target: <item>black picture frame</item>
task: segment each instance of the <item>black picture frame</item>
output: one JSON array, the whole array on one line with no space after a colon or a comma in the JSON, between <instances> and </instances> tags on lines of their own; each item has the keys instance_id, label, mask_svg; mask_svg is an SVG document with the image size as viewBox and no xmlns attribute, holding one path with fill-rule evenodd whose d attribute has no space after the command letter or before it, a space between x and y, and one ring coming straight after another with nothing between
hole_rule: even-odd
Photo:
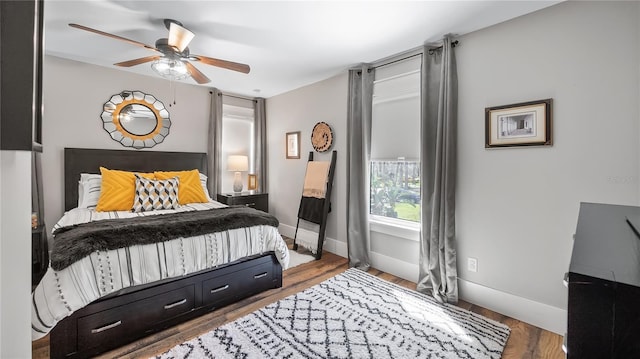
<instances>
[{"instance_id":1,"label":"black picture frame","mask_svg":"<svg viewBox=\"0 0 640 359\"><path fill-rule=\"evenodd\" d=\"M552 146L552 99L539 100L485 108L485 148L508 147L535 146Z\"/></svg>"}]
</instances>

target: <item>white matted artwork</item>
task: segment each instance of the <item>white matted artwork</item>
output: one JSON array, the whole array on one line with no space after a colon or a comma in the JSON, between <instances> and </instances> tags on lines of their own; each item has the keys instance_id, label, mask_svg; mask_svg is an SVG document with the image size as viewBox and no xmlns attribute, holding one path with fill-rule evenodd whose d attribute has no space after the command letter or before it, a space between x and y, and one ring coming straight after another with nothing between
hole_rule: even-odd
<instances>
[{"instance_id":1,"label":"white matted artwork","mask_svg":"<svg viewBox=\"0 0 640 359\"><path fill-rule=\"evenodd\" d=\"M286 159L300 159L300 130L295 132L290 132L286 133Z\"/></svg>"},{"instance_id":2,"label":"white matted artwork","mask_svg":"<svg viewBox=\"0 0 640 359\"><path fill-rule=\"evenodd\" d=\"M485 148L498 147L523 146L547 146L552 144L551 131L551 107L552 99L541 100L496 107L489 107L485 109Z\"/></svg>"}]
</instances>

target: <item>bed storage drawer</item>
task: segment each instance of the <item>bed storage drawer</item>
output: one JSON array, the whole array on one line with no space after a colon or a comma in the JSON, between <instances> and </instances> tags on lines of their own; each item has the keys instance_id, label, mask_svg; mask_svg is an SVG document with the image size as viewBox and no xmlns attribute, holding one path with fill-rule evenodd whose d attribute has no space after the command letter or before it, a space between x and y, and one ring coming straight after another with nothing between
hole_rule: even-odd
<instances>
[{"instance_id":1,"label":"bed storage drawer","mask_svg":"<svg viewBox=\"0 0 640 359\"><path fill-rule=\"evenodd\" d=\"M197 317L210 311L268 289L282 287L282 268L272 253L266 253L234 263L223 265L215 269L192 274L182 278L165 282L98 300L92 303L64 319L52 330L50 338L50 353L52 359L63 358L69 359L90 357L133 341L142 337ZM211 292L230 283L228 289Z\"/></svg>"},{"instance_id":2,"label":"bed storage drawer","mask_svg":"<svg viewBox=\"0 0 640 359\"><path fill-rule=\"evenodd\" d=\"M124 306L120 306L86 316L78 318L78 347L80 351L107 344L138 332L144 332L144 329L192 310L195 308L195 285L189 285L163 294L142 299Z\"/></svg>"},{"instance_id":3,"label":"bed storage drawer","mask_svg":"<svg viewBox=\"0 0 640 359\"><path fill-rule=\"evenodd\" d=\"M274 275L271 263L264 263L259 265L240 270L214 278L208 280L203 282L203 291L202 295L203 301L203 305L212 305L216 307L220 307L266 289L273 288Z\"/></svg>"}]
</instances>

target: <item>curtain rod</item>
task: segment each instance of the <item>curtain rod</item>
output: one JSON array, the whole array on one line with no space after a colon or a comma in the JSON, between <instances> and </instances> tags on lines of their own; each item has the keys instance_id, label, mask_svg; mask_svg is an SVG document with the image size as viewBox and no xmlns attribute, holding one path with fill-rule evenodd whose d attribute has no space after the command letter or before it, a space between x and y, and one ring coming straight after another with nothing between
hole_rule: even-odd
<instances>
[{"instance_id":1,"label":"curtain rod","mask_svg":"<svg viewBox=\"0 0 640 359\"><path fill-rule=\"evenodd\" d=\"M399 54L374 62L372 66L368 70L369 73L372 70L402 61L406 60L413 57L421 55L423 51L424 46L421 46L411 49ZM436 50L442 49L442 46L438 46L427 50L430 55L434 54ZM451 43L452 48L458 44L458 40L456 40Z\"/></svg>"},{"instance_id":2,"label":"curtain rod","mask_svg":"<svg viewBox=\"0 0 640 359\"><path fill-rule=\"evenodd\" d=\"M234 98L246 100L253 101L257 101L257 99L256 98L252 98L236 95L232 95L228 94L220 93L221 96L225 96Z\"/></svg>"},{"instance_id":3,"label":"curtain rod","mask_svg":"<svg viewBox=\"0 0 640 359\"><path fill-rule=\"evenodd\" d=\"M443 46L442 45L437 47L429 49L428 52L431 55L435 53L435 51L442 49ZM456 41L451 42L451 47L454 48L458 44L458 40L454 40Z\"/></svg>"},{"instance_id":4,"label":"curtain rod","mask_svg":"<svg viewBox=\"0 0 640 359\"><path fill-rule=\"evenodd\" d=\"M368 69L369 73L372 69L375 69L389 65L399 62L409 59L413 57L420 56L421 54L422 53L418 53L409 55L403 57L393 60L377 65L375 65Z\"/></svg>"},{"instance_id":5,"label":"curtain rod","mask_svg":"<svg viewBox=\"0 0 640 359\"><path fill-rule=\"evenodd\" d=\"M225 96L239 99L251 101L257 102L257 99L255 98L244 97L239 95L232 95L219 92L218 95L221 96ZM213 94L213 91L209 91L210 94Z\"/></svg>"}]
</instances>

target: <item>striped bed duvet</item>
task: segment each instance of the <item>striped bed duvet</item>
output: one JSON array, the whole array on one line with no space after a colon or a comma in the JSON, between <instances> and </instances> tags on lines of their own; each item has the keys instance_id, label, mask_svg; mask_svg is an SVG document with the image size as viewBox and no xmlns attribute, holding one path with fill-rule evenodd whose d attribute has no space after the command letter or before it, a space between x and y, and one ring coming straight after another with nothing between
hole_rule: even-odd
<instances>
[{"instance_id":1,"label":"striped bed duvet","mask_svg":"<svg viewBox=\"0 0 640 359\"><path fill-rule=\"evenodd\" d=\"M289 262L289 254L286 244L275 227L261 225L184 238L178 238L153 244L138 245L107 251L97 251L59 271L49 268L32 294L32 341L44 336L54 327L56 323L97 299L125 288L169 278L175 278L235 261L248 256L270 252L274 252L283 269L287 269ZM115 212L97 212L93 209L79 208L66 212L53 229L100 220L164 214L177 212L205 210L227 207L219 202L214 202L184 205L177 209L135 213L119 211Z\"/></svg>"}]
</instances>

